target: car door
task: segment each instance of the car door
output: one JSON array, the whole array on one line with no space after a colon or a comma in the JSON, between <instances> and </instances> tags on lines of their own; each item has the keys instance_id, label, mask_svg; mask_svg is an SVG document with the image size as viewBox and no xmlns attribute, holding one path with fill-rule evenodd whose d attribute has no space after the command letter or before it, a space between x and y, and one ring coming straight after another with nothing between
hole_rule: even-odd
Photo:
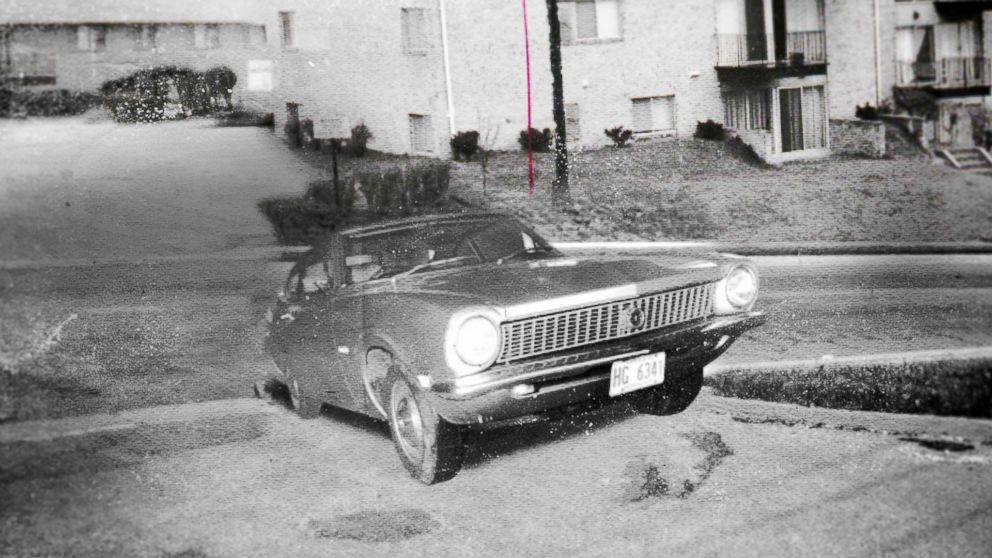
<instances>
[{"instance_id":1,"label":"car door","mask_svg":"<svg viewBox=\"0 0 992 558\"><path fill-rule=\"evenodd\" d=\"M315 251L307 254L294 268L287 281L283 301L277 306L273 330L279 341L281 358L285 361L279 365L300 387L301 396L317 401L352 410L364 408L365 398L353 352L361 326L360 300L355 289L338 280L333 250L322 253Z\"/></svg>"}]
</instances>

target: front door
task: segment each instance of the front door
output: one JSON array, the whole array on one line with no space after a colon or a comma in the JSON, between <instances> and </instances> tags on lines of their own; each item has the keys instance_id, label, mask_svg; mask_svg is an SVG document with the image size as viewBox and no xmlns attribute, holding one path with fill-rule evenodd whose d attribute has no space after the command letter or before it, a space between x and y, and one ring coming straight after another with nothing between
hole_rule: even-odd
<instances>
[{"instance_id":1,"label":"front door","mask_svg":"<svg viewBox=\"0 0 992 558\"><path fill-rule=\"evenodd\" d=\"M781 89L779 92L782 152L790 152L804 149L804 127L802 105L802 91L800 87L791 89Z\"/></svg>"}]
</instances>

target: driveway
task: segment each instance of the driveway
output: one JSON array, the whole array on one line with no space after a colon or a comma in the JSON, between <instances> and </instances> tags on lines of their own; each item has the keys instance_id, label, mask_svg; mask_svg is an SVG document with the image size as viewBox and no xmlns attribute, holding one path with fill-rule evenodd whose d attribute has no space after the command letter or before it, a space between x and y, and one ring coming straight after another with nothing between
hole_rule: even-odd
<instances>
[{"instance_id":1,"label":"driveway","mask_svg":"<svg viewBox=\"0 0 992 558\"><path fill-rule=\"evenodd\" d=\"M258 199L274 194L299 194L318 173L300 160L266 128L217 128L210 119L142 125L119 125L90 114L81 117L0 121L0 260L143 258L213 252L275 243L268 225L255 206Z\"/></svg>"}]
</instances>

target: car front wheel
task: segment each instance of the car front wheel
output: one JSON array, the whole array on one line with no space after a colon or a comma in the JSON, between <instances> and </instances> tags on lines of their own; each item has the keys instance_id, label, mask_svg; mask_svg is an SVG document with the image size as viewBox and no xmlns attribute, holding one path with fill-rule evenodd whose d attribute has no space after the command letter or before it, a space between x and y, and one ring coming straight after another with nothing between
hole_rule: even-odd
<instances>
[{"instance_id":1,"label":"car front wheel","mask_svg":"<svg viewBox=\"0 0 992 558\"><path fill-rule=\"evenodd\" d=\"M449 423L439 416L427 400L398 373L394 372L390 374L389 402L388 411L391 434L401 461L413 477L428 485L448 480L454 477L460 469L464 458L464 452L460 428Z\"/></svg>"},{"instance_id":2,"label":"car front wheel","mask_svg":"<svg viewBox=\"0 0 992 558\"><path fill-rule=\"evenodd\" d=\"M635 402L636 409L641 413L660 416L677 414L687 409L700 393L703 383L703 372L702 367L694 367L668 379L662 385L636 393Z\"/></svg>"}]
</instances>

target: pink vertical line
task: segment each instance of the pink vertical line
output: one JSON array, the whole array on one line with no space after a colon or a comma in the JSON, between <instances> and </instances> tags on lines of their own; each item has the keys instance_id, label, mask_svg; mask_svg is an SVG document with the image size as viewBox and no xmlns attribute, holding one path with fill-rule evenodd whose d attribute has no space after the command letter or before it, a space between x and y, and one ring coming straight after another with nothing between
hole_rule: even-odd
<instances>
[{"instance_id":1,"label":"pink vertical line","mask_svg":"<svg viewBox=\"0 0 992 558\"><path fill-rule=\"evenodd\" d=\"M532 99L531 70L529 46L529 31L527 13L527 0L522 0L524 24L525 48L527 92L527 122L528 144L528 168L529 190L530 197L533 198L534 194L534 181L532 137Z\"/></svg>"}]
</instances>

